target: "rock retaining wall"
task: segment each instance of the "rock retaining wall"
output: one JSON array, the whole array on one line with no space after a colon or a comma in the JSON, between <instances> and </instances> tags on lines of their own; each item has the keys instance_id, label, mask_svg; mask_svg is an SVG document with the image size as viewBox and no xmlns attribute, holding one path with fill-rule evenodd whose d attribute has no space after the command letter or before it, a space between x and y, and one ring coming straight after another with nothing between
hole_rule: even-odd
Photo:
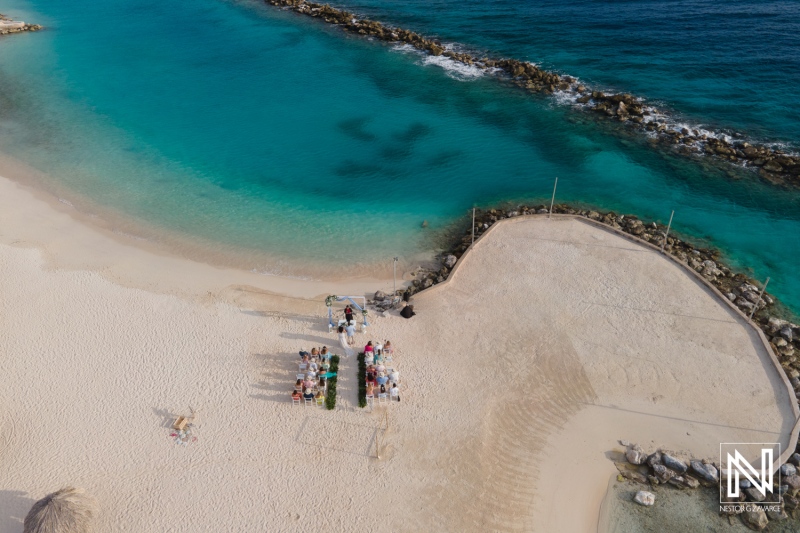
<instances>
[{"instance_id":1,"label":"rock retaining wall","mask_svg":"<svg viewBox=\"0 0 800 533\"><path fill-rule=\"evenodd\" d=\"M460 52L436 39L427 38L410 30L388 26L380 22L365 19L345 10L305 0L264 0L269 4L322 20L340 27L347 32L388 42L404 43L430 55L447 57L453 61L478 68L505 80L527 92L548 94L559 93L568 94L576 103L599 117L621 123L649 134L659 142L675 146L677 151L685 155L706 155L756 169L761 177L771 182L800 187L800 156L764 145L758 145L730 138L742 136L679 126L669 121L661 111L630 94L613 94L591 89L575 78L544 70L529 62L505 58L478 57L466 52Z\"/></svg>"}]
</instances>

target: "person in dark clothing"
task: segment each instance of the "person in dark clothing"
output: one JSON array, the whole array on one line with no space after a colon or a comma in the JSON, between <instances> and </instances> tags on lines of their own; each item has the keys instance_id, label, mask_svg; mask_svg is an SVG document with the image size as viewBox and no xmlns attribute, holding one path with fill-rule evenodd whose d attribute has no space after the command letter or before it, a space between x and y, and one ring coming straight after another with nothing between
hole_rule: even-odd
<instances>
[{"instance_id":1,"label":"person in dark clothing","mask_svg":"<svg viewBox=\"0 0 800 533\"><path fill-rule=\"evenodd\" d=\"M403 317L408 319L412 317L416 314L413 309L413 305L407 305L401 310L400 315Z\"/></svg>"},{"instance_id":2,"label":"person in dark clothing","mask_svg":"<svg viewBox=\"0 0 800 533\"><path fill-rule=\"evenodd\" d=\"M354 317L353 316L353 312L350 306L348 304L345 309L344 311L346 320L348 323L353 321Z\"/></svg>"}]
</instances>

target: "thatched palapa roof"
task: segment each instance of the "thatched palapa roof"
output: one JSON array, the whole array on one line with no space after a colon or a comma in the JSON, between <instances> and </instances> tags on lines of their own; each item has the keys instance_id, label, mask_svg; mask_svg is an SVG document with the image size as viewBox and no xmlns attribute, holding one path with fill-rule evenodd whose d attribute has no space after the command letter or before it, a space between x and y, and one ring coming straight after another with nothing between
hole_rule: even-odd
<instances>
[{"instance_id":1,"label":"thatched palapa roof","mask_svg":"<svg viewBox=\"0 0 800 533\"><path fill-rule=\"evenodd\" d=\"M73 487L66 487L56 492L49 494L34 504L24 520L24 533L89 533L92 529L95 518L99 511L97 502L82 489Z\"/></svg>"}]
</instances>

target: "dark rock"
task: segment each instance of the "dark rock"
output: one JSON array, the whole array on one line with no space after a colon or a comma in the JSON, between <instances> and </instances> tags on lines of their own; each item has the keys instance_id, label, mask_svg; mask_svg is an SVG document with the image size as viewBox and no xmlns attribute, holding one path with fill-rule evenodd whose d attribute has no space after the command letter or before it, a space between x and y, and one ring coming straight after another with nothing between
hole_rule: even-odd
<instances>
[{"instance_id":1,"label":"dark rock","mask_svg":"<svg viewBox=\"0 0 800 533\"><path fill-rule=\"evenodd\" d=\"M750 501L757 502L761 502L766 499L766 495L761 493L761 491L754 487L744 489L744 491Z\"/></svg>"},{"instance_id":2,"label":"dark rock","mask_svg":"<svg viewBox=\"0 0 800 533\"><path fill-rule=\"evenodd\" d=\"M688 470L688 466L682 461L668 454L664 453L662 456L662 463L668 468L674 471L679 474L685 474Z\"/></svg>"},{"instance_id":3,"label":"dark rock","mask_svg":"<svg viewBox=\"0 0 800 533\"><path fill-rule=\"evenodd\" d=\"M667 482L677 474L662 464L657 464L652 467L655 474L658 479L663 483Z\"/></svg>"},{"instance_id":4,"label":"dark rock","mask_svg":"<svg viewBox=\"0 0 800 533\"><path fill-rule=\"evenodd\" d=\"M378 290L374 295L374 300L377 301L384 301L386 298L386 294L382 291Z\"/></svg>"},{"instance_id":5,"label":"dark rock","mask_svg":"<svg viewBox=\"0 0 800 533\"><path fill-rule=\"evenodd\" d=\"M786 476L781 479L783 483L788 485L792 490L800 489L800 477L796 474L794 475Z\"/></svg>"},{"instance_id":6,"label":"dark rock","mask_svg":"<svg viewBox=\"0 0 800 533\"><path fill-rule=\"evenodd\" d=\"M443 262L445 266L445 267L450 268L450 269L454 267L457 261L457 259L454 255L450 254L445 257Z\"/></svg>"},{"instance_id":7,"label":"dark rock","mask_svg":"<svg viewBox=\"0 0 800 533\"><path fill-rule=\"evenodd\" d=\"M693 460L690 462L692 471L696 473L702 480L711 483L717 483L719 480L719 475L717 470L712 464L705 464L697 460Z\"/></svg>"},{"instance_id":8,"label":"dark rock","mask_svg":"<svg viewBox=\"0 0 800 533\"><path fill-rule=\"evenodd\" d=\"M646 463L652 468L656 465L663 464L662 460L662 456L661 452L657 451L647 457Z\"/></svg>"},{"instance_id":9,"label":"dark rock","mask_svg":"<svg viewBox=\"0 0 800 533\"><path fill-rule=\"evenodd\" d=\"M781 465L780 470L781 476L785 477L795 475L797 474L797 470L794 464L786 463L788 464Z\"/></svg>"}]
</instances>

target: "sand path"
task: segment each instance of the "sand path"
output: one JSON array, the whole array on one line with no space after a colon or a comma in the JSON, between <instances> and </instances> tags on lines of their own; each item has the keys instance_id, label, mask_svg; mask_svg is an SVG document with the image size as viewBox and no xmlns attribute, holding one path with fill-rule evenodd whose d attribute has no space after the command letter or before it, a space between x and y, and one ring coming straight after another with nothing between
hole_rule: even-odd
<instances>
[{"instance_id":1,"label":"sand path","mask_svg":"<svg viewBox=\"0 0 800 533\"><path fill-rule=\"evenodd\" d=\"M0 239L0 436L0 531L21 532L21 520L34 500L66 483L85 486L102 504L101 531L389 531L595 531L600 501L614 467L609 457L619 437L713 458L721 441L786 441L794 420L790 400L763 349L734 313L718 303L704 287L660 256L614 234L575 220L521 219L501 225L479 242L449 283L416 297L417 318L375 317L368 338L390 338L398 347L404 401L391 407L380 460L374 457L374 443L384 407L368 412L356 408L355 360L342 361L339 406L334 412L291 405L288 397L298 348L336 342L326 329L322 302L272 295L281 290L273 281L156 255L89 231L67 216L1 181L6 205ZM191 406L200 409L203 420L194 443L180 447L168 438L170 417Z\"/></svg>"}]
</instances>

